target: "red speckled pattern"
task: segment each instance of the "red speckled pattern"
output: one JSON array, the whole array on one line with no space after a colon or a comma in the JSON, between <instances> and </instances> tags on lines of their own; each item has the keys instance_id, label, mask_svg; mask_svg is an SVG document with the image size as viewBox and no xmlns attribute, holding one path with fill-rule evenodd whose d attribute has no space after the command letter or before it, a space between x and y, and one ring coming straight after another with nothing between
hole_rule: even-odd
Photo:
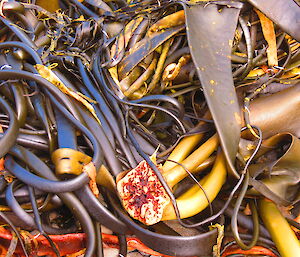
<instances>
[{"instance_id":1,"label":"red speckled pattern","mask_svg":"<svg viewBox=\"0 0 300 257\"><path fill-rule=\"evenodd\" d=\"M117 184L117 188L124 207L131 216L145 224L150 225L154 224L160 221L162 216L164 207L170 202L170 200L159 180L154 172L146 161L142 161L136 168L128 172L125 177L120 180ZM161 169L158 165L158 169L162 170Z\"/></svg>"}]
</instances>

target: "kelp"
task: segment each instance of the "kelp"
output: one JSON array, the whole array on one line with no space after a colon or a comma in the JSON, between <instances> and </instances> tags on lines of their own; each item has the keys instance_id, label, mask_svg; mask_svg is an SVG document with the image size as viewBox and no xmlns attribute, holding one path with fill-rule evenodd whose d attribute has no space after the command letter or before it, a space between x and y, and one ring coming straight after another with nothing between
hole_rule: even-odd
<instances>
[{"instance_id":1,"label":"kelp","mask_svg":"<svg viewBox=\"0 0 300 257\"><path fill-rule=\"evenodd\" d=\"M130 58L125 56L123 60L120 62L119 67L119 72L121 77L128 75L128 74L141 60L147 56L152 52L159 46L175 34L184 29L184 26L176 26L176 27L168 29L168 30L161 32L157 32L152 34L137 45L135 47L130 54Z\"/></svg>"},{"instance_id":2,"label":"kelp","mask_svg":"<svg viewBox=\"0 0 300 257\"><path fill-rule=\"evenodd\" d=\"M10 254L32 255L36 245L38 254L52 254L58 256L65 254L101 255L108 236L101 233L100 224L112 230L110 245L119 246L119 254L124 256L134 240L138 241L138 248L152 254L166 256L227 256L231 254L247 254L290 257L299 250L297 240L287 221L299 229L299 127L298 123L299 59L299 4L295 1L146 1L56 0L50 7L46 1L39 1L41 6L23 1L2 2L1 8L0 51L0 89L1 161L3 165L0 180L1 219L10 226L16 235L10 245L0 236L1 241ZM272 229L277 220L283 223L293 247L283 249L283 234ZM16 225L26 230L37 229L45 238L37 237L30 241L28 233L18 232ZM160 209L154 196L161 194L168 200ZM65 238L75 249L60 244ZM152 250L134 238L128 236L133 233ZM46 233L58 233L67 235L55 236ZM148 156L156 153L156 160Z\"/></svg>"},{"instance_id":3,"label":"kelp","mask_svg":"<svg viewBox=\"0 0 300 257\"><path fill-rule=\"evenodd\" d=\"M190 51L203 89L206 100L220 138L221 144L232 174L237 177L239 176L234 167L234 162L237 151L239 141L241 125L241 116L237 97L234 88L232 76L230 57L231 48L239 14L241 5L231 5L228 7L225 2L225 5L211 4L207 6L200 4L185 7L187 30L187 34Z\"/></svg>"},{"instance_id":4,"label":"kelp","mask_svg":"<svg viewBox=\"0 0 300 257\"><path fill-rule=\"evenodd\" d=\"M258 126L263 132L263 137L268 138L278 133L285 132L289 132L298 137L299 137L298 118L298 107L299 103L298 98L298 92L300 89L300 84L296 84L284 90L285 85L283 86L283 90L268 96L263 96L259 98L254 99L250 104L249 109L249 118L252 124ZM269 86L272 87L272 84Z\"/></svg>"},{"instance_id":5,"label":"kelp","mask_svg":"<svg viewBox=\"0 0 300 257\"><path fill-rule=\"evenodd\" d=\"M299 173L299 160L297 157L299 153L299 139L291 134L287 133L281 133L268 138L266 143L263 143L264 147L271 149L278 149L281 145L285 145L286 149L278 159L263 162L263 163L258 162L258 163L249 168L251 176L250 183L253 187L253 188L249 190L249 194L256 194L258 192L279 205L287 206L295 204L300 200L299 189L300 174ZM259 157L263 159L263 155Z\"/></svg>"},{"instance_id":6,"label":"kelp","mask_svg":"<svg viewBox=\"0 0 300 257\"><path fill-rule=\"evenodd\" d=\"M263 221L267 227L271 234L272 238L276 244L279 251L282 256L297 256L300 252L300 243L299 241L286 220L282 215L274 203L263 199L259 200L259 207ZM285 235L287 239L287 244L283 244L283 242L280 238L281 232ZM269 215L273 215L271 220Z\"/></svg>"},{"instance_id":7,"label":"kelp","mask_svg":"<svg viewBox=\"0 0 300 257\"><path fill-rule=\"evenodd\" d=\"M300 13L299 6L296 2L292 0L288 0L283 2L279 2L275 0L268 1L258 0L249 0L250 3L257 8L282 28L286 32L298 41L300 41L300 34L297 23L297 20L299 20Z\"/></svg>"}]
</instances>

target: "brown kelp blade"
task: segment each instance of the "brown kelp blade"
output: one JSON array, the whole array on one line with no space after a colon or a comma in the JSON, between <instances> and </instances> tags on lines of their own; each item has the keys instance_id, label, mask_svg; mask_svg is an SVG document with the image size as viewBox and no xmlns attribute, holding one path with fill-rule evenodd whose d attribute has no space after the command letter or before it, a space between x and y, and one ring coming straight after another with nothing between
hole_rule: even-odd
<instances>
[{"instance_id":1,"label":"brown kelp blade","mask_svg":"<svg viewBox=\"0 0 300 257\"><path fill-rule=\"evenodd\" d=\"M250 169L252 177L249 183L254 187L248 192L255 194L258 192L276 203L280 205L288 206L300 200L299 198L300 182L300 139L289 133L280 133L268 139L262 144L271 149L278 148L280 144L283 145L289 144L289 146L281 157L275 160L271 160L260 164L253 165Z\"/></svg>"},{"instance_id":2,"label":"brown kelp blade","mask_svg":"<svg viewBox=\"0 0 300 257\"><path fill-rule=\"evenodd\" d=\"M263 138L268 138L278 133L285 132L291 133L296 136L300 137L300 110L299 106L300 100L300 82L294 86L281 91L271 95L254 99L250 104L250 111L249 115L251 124L256 126L261 129L263 134Z\"/></svg>"},{"instance_id":3,"label":"brown kelp blade","mask_svg":"<svg viewBox=\"0 0 300 257\"><path fill-rule=\"evenodd\" d=\"M222 5L212 3L206 4L201 3L190 6L185 6L186 22L188 40L191 54L199 76L203 90L205 96L217 130L220 138L221 144L232 174L237 177L239 177L234 167L234 162L238 148L241 124L240 110L233 82L230 57L231 53L231 48L239 14L242 4L229 2L226 6L222 0Z\"/></svg>"},{"instance_id":4,"label":"brown kelp blade","mask_svg":"<svg viewBox=\"0 0 300 257\"><path fill-rule=\"evenodd\" d=\"M294 38L298 41L300 41L300 8L296 1L292 0L279 1L277 0L267 0L269 1L261 0L248 0L249 2L263 13L275 23L284 31Z\"/></svg>"}]
</instances>

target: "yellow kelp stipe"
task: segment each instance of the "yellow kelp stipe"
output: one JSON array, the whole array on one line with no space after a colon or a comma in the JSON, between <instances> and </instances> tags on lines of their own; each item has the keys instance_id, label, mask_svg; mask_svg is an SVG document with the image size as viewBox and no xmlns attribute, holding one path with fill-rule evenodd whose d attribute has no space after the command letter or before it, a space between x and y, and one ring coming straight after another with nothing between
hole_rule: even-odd
<instances>
[{"instance_id":1,"label":"yellow kelp stipe","mask_svg":"<svg viewBox=\"0 0 300 257\"><path fill-rule=\"evenodd\" d=\"M226 180L227 173L226 169L226 165L223 153L219 152L217 156L216 160L211 172L203 178L203 180L199 182L202 186L203 190L199 188L196 184L185 193L176 199L177 204L180 214L180 218L187 218L196 215L207 207L209 203L206 197L207 196L211 203L215 198L221 189ZM176 219L176 215L172 204L170 202L165 208L163 214L162 220L169 220ZM207 194L205 195L203 191Z\"/></svg>"}]
</instances>

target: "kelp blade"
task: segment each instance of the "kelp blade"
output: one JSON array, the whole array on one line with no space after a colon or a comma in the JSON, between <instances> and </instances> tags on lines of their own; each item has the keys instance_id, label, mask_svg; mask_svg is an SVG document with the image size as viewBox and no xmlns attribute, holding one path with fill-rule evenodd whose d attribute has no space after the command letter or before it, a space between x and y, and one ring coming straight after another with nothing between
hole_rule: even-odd
<instances>
[{"instance_id":1,"label":"kelp blade","mask_svg":"<svg viewBox=\"0 0 300 257\"><path fill-rule=\"evenodd\" d=\"M287 32L290 36L294 37L298 41L300 41L300 25L299 27L300 19L300 8L296 1L290 0L281 1L275 0L267 0L269 1L261 0L248 0L249 2L263 13L275 23L282 28L283 31Z\"/></svg>"},{"instance_id":2,"label":"kelp blade","mask_svg":"<svg viewBox=\"0 0 300 257\"><path fill-rule=\"evenodd\" d=\"M233 82L230 57L231 53L231 47L237 23L238 17L242 3L237 3L233 4L228 2L228 5L219 5L211 3L207 5L202 4L202 3L190 6L185 6L186 21L188 40L191 53L207 102L220 138L221 144L232 174L236 177L239 177L234 167L234 162L238 148L240 136L241 120L240 110Z\"/></svg>"},{"instance_id":3,"label":"kelp blade","mask_svg":"<svg viewBox=\"0 0 300 257\"><path fill-rule=\"evenodd\" d=\"M250 184L254 187L247 193L256 195L258 192L279 205L288 206L294 204L300 200L300 196L299 192L300 186L300 162L299 158L300 152L300 139L289 133L280 133L268 139L263 143L265 148L269 149L275 149L280 147L280 146L289 144L289 146L281 157L275 160L266 161L262 163L250 166L250 173L251 175Z\"/></svg>"}]
</instances>

